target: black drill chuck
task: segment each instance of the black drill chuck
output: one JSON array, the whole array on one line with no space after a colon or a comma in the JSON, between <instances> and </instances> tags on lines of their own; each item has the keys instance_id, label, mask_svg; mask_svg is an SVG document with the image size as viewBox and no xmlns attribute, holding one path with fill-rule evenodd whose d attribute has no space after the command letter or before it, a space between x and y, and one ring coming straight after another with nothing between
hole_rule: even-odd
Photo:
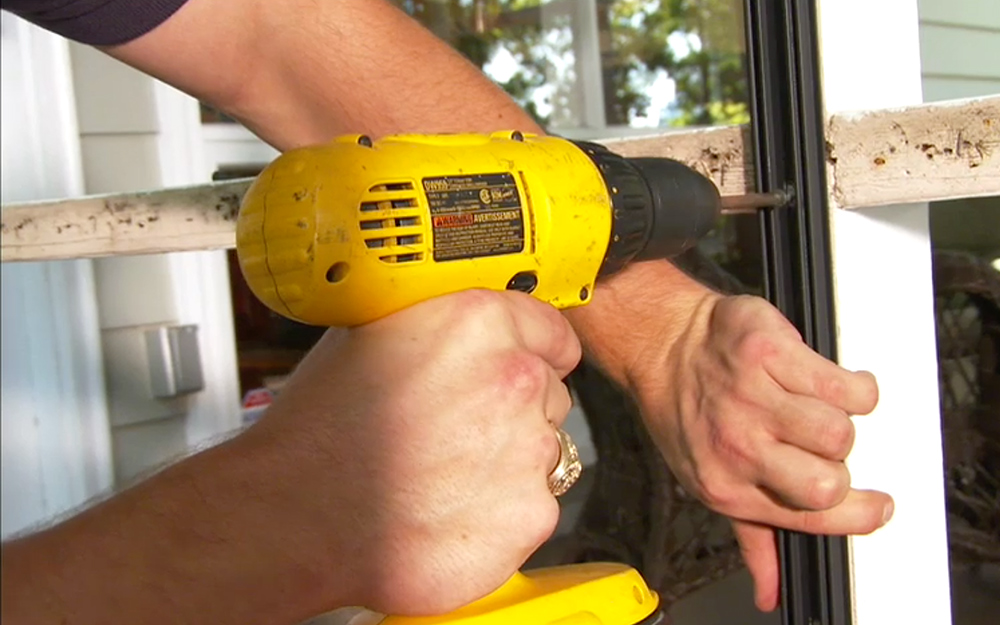
<instances>
[{"instance_id":1,"label":"black drill chuck","mask_svg":"<svg viewBox=\"0 0 1000 625\"><path fill-rule=\"evenodd\" d=\"M712 181L678 161L665 158L624 158L597 144L578 142L578 146L586 152L601 171L612 199L613 219L611 238L600 275L607 275L617 272L630 262L674 257L689 249L710 232L721 213L721 199L718 189Z\"/></svg>"}]
</instances>

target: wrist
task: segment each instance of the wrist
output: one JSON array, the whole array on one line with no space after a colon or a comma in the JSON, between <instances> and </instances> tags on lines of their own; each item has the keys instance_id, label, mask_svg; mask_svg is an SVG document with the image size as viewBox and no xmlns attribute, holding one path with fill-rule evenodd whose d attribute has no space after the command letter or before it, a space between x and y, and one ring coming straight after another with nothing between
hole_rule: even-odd
<instances>
[{"instance_id":1,"label":"wrist","mask_svg":"<svg viewBox=\"0 0 1000 625\"><path fill-rule=\"evenodd\" d=\"M336 509L336 497L331 495L320 500L305 498L303 494L321 492L303 483L303 474L321 475L330 466L309 466L309 460L300 449L288 444L289 438L255 427L228 442L218 450L226 467L208 487L230 490L230 496L221 496L216 507L205 514L212 525L227 521L222 539L231 539L236 547L232 556L240 559L239 565L230 568L234 589L257 588L247 604L257 604L248 621L297 622L333 609L359 604L357 590L351 586L352 574L347 559L350 543L344 536L343 528L332 518ZM205 466L203 473L210 476L214 468Z\"/></svg>"},{"instance_id":2,"label":"wrist","mask_svg":"<svg viewBox=\"0 0 1000 625\"><path fill-rule=\"evenodd\" d=\"M579 336L587 359L595 364L614 384L635 395L653 374L663 376L659 354L669 353L677 342L690 330L697 319L708 316L714 304L722 295L691 278L669 261L659 260L633 264L597 284L591 304L565 311L566 316Z\"/></svg>"}]
</instances>

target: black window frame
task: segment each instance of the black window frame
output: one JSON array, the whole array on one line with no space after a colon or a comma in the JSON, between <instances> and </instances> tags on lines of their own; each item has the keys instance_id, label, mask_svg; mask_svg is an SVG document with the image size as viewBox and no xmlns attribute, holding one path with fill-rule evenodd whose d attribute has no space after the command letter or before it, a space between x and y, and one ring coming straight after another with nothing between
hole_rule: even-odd
<instances>
[{"instance_id":1,"label":"black window frame","mask_svg":"<svg viewBox=\"0 0 1000 625\"><path fill-rule=\"evenodd\" d=\"M764 260L764 295L798 328L807 344L823 356L836 361L836 333L832 273L823 106L819 57L817 6L815 0L744 0L752 136L757 192L785 191L791 198L790 204L777 210L762 210L759 214ZM780 568L781 625L848 625L853 621L847 538L839 536L820 536L782 530L777 533Z\"/></svg>"}]
</instances>

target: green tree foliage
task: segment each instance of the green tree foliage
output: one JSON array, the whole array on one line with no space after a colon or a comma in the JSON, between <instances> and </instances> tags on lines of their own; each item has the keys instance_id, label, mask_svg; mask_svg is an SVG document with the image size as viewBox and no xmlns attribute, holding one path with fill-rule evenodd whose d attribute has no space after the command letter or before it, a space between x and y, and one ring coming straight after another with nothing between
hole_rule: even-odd
<instances>
[{"instance_id":1,"label":"green tree foliage","mask_svg":"<svg viewBox=\"0 0 1000 625\"><path fill-rule=\"evenodd\" d=\"M628 125L633 118L662 113L661 125L685 126L748 122L742 7L740 0L597 0L606 119L608 125ZM573 54L570 10L578 0L394 0L396 4L483 69L502 47L514 60L518 68L509 78L496 81L544 126L564 122L576 75L571 63L561 62ZM676 99L666 111L650 111L649 87L659 71L675 82ZM540 93L549 112L543 115L538 107Z\"/></svg>"},{"instance_id":2,"label":"green tree foliage","mask_svg":"<svg viewBox=\"0 0 1000 625\"><path fill-rule=\"evenodd\" d=\"M742 3L731 0L618 0L610 4L610 26L613 37L613 55L616 65L615 86L624 96L629 94L629 77L635 73L662 70L676 83L676 101L672 107L672 124L682 126L727 123L743 123L748 121ZM623 110L615 122L628 123Z\"/></svg>"}]
</instances>

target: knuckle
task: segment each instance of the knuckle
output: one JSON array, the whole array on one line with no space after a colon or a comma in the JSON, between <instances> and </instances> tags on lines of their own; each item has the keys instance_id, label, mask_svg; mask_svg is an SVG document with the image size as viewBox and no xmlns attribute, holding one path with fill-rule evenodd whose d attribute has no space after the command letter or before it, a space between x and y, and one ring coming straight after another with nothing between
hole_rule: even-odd
<instances>
[{"instance_id":1,"label":"knuckle","mask_svg":"<svg viewBox=\"0 0 1000 625\"><path fill-rule=\"evenodd\" d=\"M695 495L710 509L721 514L726 514L736 507L738 493L718 471L708 470L696 471L696 487L698 491Z\"/></svg>"},{"instance_id":2,"label":"knuckle","mask_svg":"<svg viewBox=\"0 0 1000 625\"><path fill-rule=\"evenodd\" d=\"M854 424L849 418L839 417L827 420L822 436L822 445L825 455L831 458L842 460L848 456L853 446L855 439L855 429Z\"/></svg>"},{"instance_id":3,"label":"knuckle","mask_svg":"<svg viewBox=\"0 0 1000 625\"><path fill-rule=\"evenodd\" d=\"M843 406L848 396L848 390L847 385L844 379L837 375L828 375L819 377L815 384L818 397L836 406Z\"/></svg>"},{"instance_id":4,"label":"knuckle","mask_svg":"<svg viewBox=\"0 0 1000 625\"><path fill-rule=\"evenodd\" d=\"M833 507L840 503L845 498L849 485L849 479L846 475L846 470L836 472L830 472L810 477L807 485L806 506L816 510L825 510Z\"/></svg>"},{"instance_id":5,"label":"knuckle","mask_svg":"<svg viewBox=\"0 0 1000 625\"><path fill-rule=\"evenodd\" d=\"M736 347L736 354L737 358L744 366L748 364L759 364L773 357L777 351L777 347L772 337L766 332L754 330L744 335L738 343Z\"/></svg>"},{"instance_id":6,"label":"knuckle","mask_svg":"<svg viewBox=\"0 0 1000 625\"><path fill-rule=\"evenodd\" d=\"M799 331L775 306L762 297L753 295L735 295L726 297L720 304L720 314L725 317L727 321L746 327L767 327L770 332L776 331L782 334L801 338Z\"/></svg>"},{"instance_id":7,"label":"knuckle","mask_svg":"<svg viewBox=\"0 0 1000 625\"><path fill-rule=\"evenodd\" d=\"M506 313L506 304L501 293L485 289L469 289L451 295L451 302L455 313L463 318L479 322L488 321L494 321Z\"/></svg>"},{"instance_id":8,"label":"knuckle","mask_svg":"<svg viewBox=\"0 0 1000 625\"><path fill-rule=\"evenodd\" d=\"M531 467L534 474L547 475L556 465L559 459L560 450L558 441L554 429L546 424L539 429L539 433L533 437L533 444L525 445L529 450Z\"/></svg>"},{"instance_id":9,"label":"knuckle","mask_svg":"<svg viewBox=\"0 0 1000 625\"><path fill-rule=\"evenodd\" d=\"M542 358L524 351L516 351L500 361L494 379L499 386L501 391L524 402L531 402L541 397L548 380L548 367Z\"/></svg>"},{"instance_id":10,"label":"knuckle","mask_svg":"<svg viewBox=\"0 0 1000 625\"><path fill-rule=\"evenodd\" d=\"M759 375L754 375L751 368L741 365L741 369L737 370L736 375L730 382L729 389L735 399L742 404L754 404L760 401L762 387ZM730 407L730 410L736 410L736 407Z\"/></svg>"}]
</instances>

